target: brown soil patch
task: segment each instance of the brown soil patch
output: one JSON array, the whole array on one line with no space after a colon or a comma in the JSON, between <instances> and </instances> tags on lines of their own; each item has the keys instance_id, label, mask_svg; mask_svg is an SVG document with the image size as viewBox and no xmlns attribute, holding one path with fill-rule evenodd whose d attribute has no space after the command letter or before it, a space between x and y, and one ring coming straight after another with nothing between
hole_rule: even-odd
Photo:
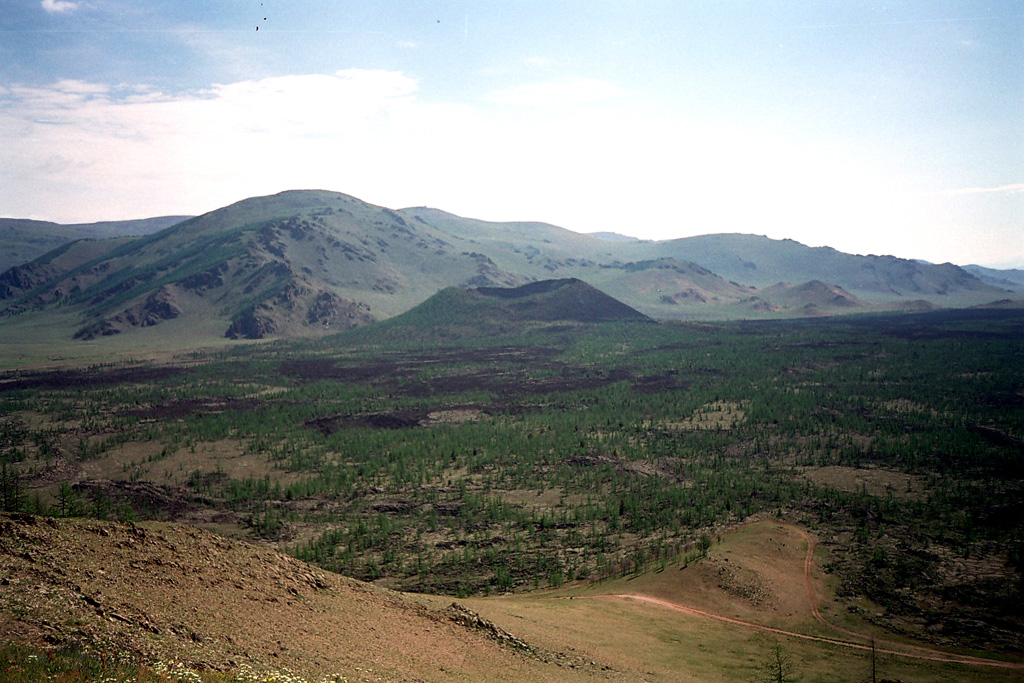
<instances>
[{"instance_id":1,"label":"brown soil patch","mask_svg":"<svg viewBox=\"0 0 1024 683\"><path fill-rule=\"evenodd\" d=\"M803 576L806 544L803 536L791 526L766 522L742 527L727 535L722 543L712 547L705 559L689 566L671 566L660 573L647 574L629 583L629 591L685 603L701 609L726 614L731 617L783 623L809 622L812 617Z\"/></svg>"},{"instance_id":2,"label":"brown soil patch","mask_svg":"<svg viewBox=\"0 0 1024 683\"><path fill-rule=\"evenodd\" d=\"M719 401L702 406L690 416L677 422L671 422L666 425L668 428L686 431L691 430L711 430L730 429L744 420L745 414L740 403Z\"/></svg>"},{"instance_id":3,"label":"brown soil patch","mask_svg":"<svg viewBox=\"0 0 1024 683\"><path fill-rule=\"evenodd\" d=\"M763 584L763 579L774 574L764 566L764 548L751 547L753 543L763 542L765 533L772 532L767 541L774 543L775 534L787 533L803 541L804 548L801 580L804 590L805 605L797 613L809 611L815 621L826 629L823 635L808 633L806 627L796 630L799 624L770 626L764 618L747 618L727 613L740 610L707 609L693 606L693 595L687 600L658 597L646 591L613 594L608 597L644 602L690 615L746 628L796 639L825 643L851 649L865 651L876 649L877 653L922 661L962 664L986 668L1024 671L1024 663L1006 661L946 652L940 650L883 639L838 626L824 617L819 610L819 582L815 576L815 538L798 527L786 524L756 523L741 528L729 535L734 538L746 532L752 534L753 538L742 539L732 548L739 551L736 557L742 564L741 568L747 575L747 581L734 582L735 572L727 572L728 577L725 582L719 582L719 589L755 604L748 592L752 585ZM799 602L794 596L795 576L789 575L782 592L776 592L781 604L792 606ZM789 558L776 557L775 560L783 559L785 565L792 565L792 553L786 552ZM786 547L788 542L782 541L781 546ZM697 565L702 568L706 561Z\"/></svg>"},{"instance_id":4,"label":"brown soil patch","mask_svg":"<svg viewBox=\"0 0 1024 683\"><path fill-rule=\"evenodd\" d=\"M123 479L129 471L134 479L173 486L193 485L197 477L214 483L226 479L244 480L248 478L257 479L269 477L271 481L286 486L312 475L306 472L292 472L276 468L264 454L245 452L243 443L229 438L214 442L200 442L193 448L180 447L164 454L160 444L153 442L129 442L107 453L104 458L82 462L79 466L83 478Z\"/></svg>"},{"instance_id":5,"label":"brown soil patch","mask_svg":"<svg viewBox=\"0 0 1024 683\"><path fill-rule=\"evenodd\" d=\"M897 498L912 499L921 499L924 495L926 487L919 477L898 471L872 467L862 468L843 466L826 466L824 467L808 468L803 471L803 476L814 483L823 486L830 486L845 492L854 493L865 489L870 495L882 497L890 495Z\"/></svg>"},{"instance_id":6,"label":"brown soil patch","mask_svg":"<svg viewBox=\"0 0 1024 683\"><path fill-rule=\"evenodd\" d=\"M520 505L527 509L548 510L560 507L563 501L568 504L578 504L586 500L586 496L581 494L566 494L561 487L552 487L539 491L531 489L500 490L496 492L505 500L515 505Z\"/></svg>"},{"instance_id":7,"label":"brown soil patch","mask_svg":"<svg viewBox=\"0 0 1024 683\"><path fill-rule=\"evenodd\" d=\"M478 408L470 407L452 409L435 411L428 414L425 422L429 425L436 424L460 424L479 421L485 414Z\"/></svg>"}]
</instances>

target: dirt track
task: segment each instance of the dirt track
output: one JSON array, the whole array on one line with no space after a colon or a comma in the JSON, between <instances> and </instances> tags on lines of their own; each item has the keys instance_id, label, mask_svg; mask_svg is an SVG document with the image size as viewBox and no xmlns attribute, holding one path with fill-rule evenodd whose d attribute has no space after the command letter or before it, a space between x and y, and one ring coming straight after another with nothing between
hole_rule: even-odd
<instances>
[{"instance_id":1,"label":"dirt track","mask_svg":"<svg viewBox=\"0 0 1024 683\"><path fill-rule=\"evenodd\" d=\"M808 543L804 564L804 582L811 612L816 620L827 627L863 641L855 642L789 631L723 615L667 600L640 594L615 594L604 596L595 596L640 601L692 615L794 638L825 643L847 648L870 651L872 647L872 637L845 629L829 622L820 613L812 580L815 538L801 528L786 523L786 527L798 533ZM958 655L920 646L908 646L874 638L875 652L920 660L1019 670L1024 670L1024 663L1002 661L964 655ZM885 648L877 647L880 642ZM896 647L907 649L892 649Z\"/></svg>"}]
</instances>

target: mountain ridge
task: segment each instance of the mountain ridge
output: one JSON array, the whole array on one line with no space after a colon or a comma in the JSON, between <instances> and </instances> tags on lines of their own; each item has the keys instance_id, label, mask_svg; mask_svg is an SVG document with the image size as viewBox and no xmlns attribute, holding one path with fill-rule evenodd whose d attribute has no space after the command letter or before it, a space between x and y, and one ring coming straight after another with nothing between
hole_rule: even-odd
<instances>
[{"instance_id":1,"label":"mountain ridge","mask_svg":"<svg viewBox=\"0 0 1024 683\"><path fill-rule=\"evenodd\" d=\"M63 224L47 221L0 217L0 274L11 268L31 261L63 245L82 239L105 239L148 235L190 218L189 216L162 216L149 218L74 224Z\"/></svg>"},{"instance_id":2,"label":"mountain ridge","mask_svg":"<svg viewBox=\"0 0 1024 683\"><path fill-rule=\"evenodd\" d=\"M820 315L854 311L914 309L926 304L950 307L978 305L1018 295L1014 289L984 281L952 263L936 265L889 257L847 255L827 247L809 247L790 240L735 234L706 235L661 242L639 241L613 242L540 222L488 222L423 207L392 210L341 193L319 190L292 190L268 196L249 198L139 237L70 242L0 274L0 314L8 319L26 313L73 312L80 321L70 336L87 340L201 315L235 339L321 335L372 323L407 311L447 287L516 287L532 281L578 279L647 316L669 319L700 319ZM817 294L807 287L769 291L778 282L819 283Z\"/></svg>"}]
</instances>

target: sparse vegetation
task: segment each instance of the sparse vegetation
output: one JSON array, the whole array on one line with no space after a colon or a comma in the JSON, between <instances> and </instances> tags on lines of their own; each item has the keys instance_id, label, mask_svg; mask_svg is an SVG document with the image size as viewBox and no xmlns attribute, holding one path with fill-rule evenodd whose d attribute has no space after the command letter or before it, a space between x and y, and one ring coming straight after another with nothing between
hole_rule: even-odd
<instances>
[{"instance_id":1,"label":"sparse vegetation","mask_svg":"<svg viewBox=\"0 0 1024 683\"><path fill-rule=\"evenodd\" d=\"M761 666L760 676L756 680L762 683L792 683L799 680L794 671L794 667L791 656L785 652L781 645L775 644L771 649L769 654Z\"/></svg>"},{"instance_id":2,"label":"sparse vegetation","mask_svg":"<svg viewBox=\"0 0 1024 683\"><path fill-rule=\"evenodd\" d=\"M361 329L339 337L240 348L168 366L132 365L8 375L0 387L0 452L4 507L63 517L81 514L110 519L216 520L218 530L265 542L324 568L396 589L464 596L491 595L612 579L697 561L723 530L756 515L780 516L813 528L823 549L822 560L852 618L942 645L1012 654L1024 643L1021 502L1024 497L1024 317L1012 311L976 311L781 323L549 325L486 336L463 335L444 344L424 343L442 335L422 322Z\"/></svg>"},{"instance_id":3,"label":"sparse vegetation","mask_svg":"<svg viewBox=\"0 0 1024 683\"><path fill-rule=\"evenodd\" d=\"M158 661L142 665L122 656L122 661L114 661L98 654L81 652L73 649L46 650L15 643L0 644L0 667L5 683L38 683L42 681L52 681L56 683L347 683L348 679L340 675L330 675L311 679L288 671L256 670L248 666L241 666L234 672L197 671L182 662L168 662Z\"/></svg>"}]
</instances>

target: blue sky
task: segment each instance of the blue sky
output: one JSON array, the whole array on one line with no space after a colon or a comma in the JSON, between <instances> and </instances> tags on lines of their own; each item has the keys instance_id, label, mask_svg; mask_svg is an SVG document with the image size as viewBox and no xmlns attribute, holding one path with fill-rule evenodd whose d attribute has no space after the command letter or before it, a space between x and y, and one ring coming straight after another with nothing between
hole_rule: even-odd
<instances>
[{"instance_id":1,"label":"blue sky","mask_svg":"<svg viewBox=\"0 0 1024 683\"><path fill-rule=\"evenodd\" d=\"M848 251L1000 266L1024 265L1024 2L789 2L585 1L371 2L0 0L0 215L77 222L208 211L246 197L299 188L333 189L391 208L426 204L465 216L495 220L541 220L582 232L608 230L655 240L718 232L765 234Z\"/></svg>"}]
</instances>

